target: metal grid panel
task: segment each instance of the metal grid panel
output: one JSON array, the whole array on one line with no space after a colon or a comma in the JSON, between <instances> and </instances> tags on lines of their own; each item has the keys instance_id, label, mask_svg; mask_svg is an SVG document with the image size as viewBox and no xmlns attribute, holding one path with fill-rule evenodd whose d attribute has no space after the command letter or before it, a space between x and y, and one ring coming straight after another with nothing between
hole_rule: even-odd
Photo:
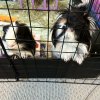
<instances>
[{"instance_id":1,"label":"metal grid panel","mask_svg":"<svg viewBox=\"0 0 100 100\"><path fill-rule=\"evenodd\" d=\"M26 1L26 8L20 9L21 8L16 9L10 8L7 0L5 0L6 6L6 8L0 8L0 10L7 10L8 12L9 18L10 16L11 23L13 27L13 32L15 26L13 26L11 16L12 16L10 11L13 10L20 11L24 10L28 13L27 14L29 21L29 26L27 26L31 29L31 33L34 28L41 29L46 29L48 34L47 35L47 40L42 42L46 42L47 46L46 52L47 56L45 59L36 59L36 57L35 57L31 59L15 59L17 60L10 59L9 55L7 53L2 41L2 39L0 39L0 41L2 48L3 49L6 56L6 58L0 58L1 70L0 78L3 79L1 78L6 79L3 81L9 81L9 77L10 79L14 79L14 78L18 81L23 81L46 82L55 82L62 83L87 84L92 84L92 85L96 84L100 84L99 78L100 70L99 66L100 62L100 58L99 56L93 57L88 58L84 63L84 64L80 66L76 64L73 62L65 63L62 61L58 59L49 59L48 54L49 51L50 53L48 46L48 42L52 42L51 41L47 41L49 40L50 30L50 12L53 11L57 11L59 10L50 10L49 1L49 0L48 1L48 10L35 9L31 9L29 5L29 1L27 0ZM37 26L32 26L32 20L30 11L43 11L48 13L47 16L48 21L47 19L48 26L46 27ZM91 12L91 8L93 8L93 6L92 6L95 0L92 0L90 1L89 12ZM69 2L69 9L71 5L72 3L73 5L73 1L71 0ZM19 53L21 52L18 44L18 49ZM40 80L37 78L45 78L44 80ZM56 79L48 79L50 78L58 78ZM36 78L36 80L32 79L30 78ZM60 9L59 11L64 11L61 9ZM100 16L98 19L99 22L100 18ZM97 13L99 13L99 9L98 11ZM97 40L99 36L100 35L98 35ZM98 10L100 7L99 5ZM96 30L99 31L100 31L100 30ZM29 41L31 40L26 40ZM41 51L36 51L39 52ZM58 79L61 78L60 80ZM95 15L96 16L96 12ZM5 64L6 63L8 64Z\"/></svg>"}]
</instances>

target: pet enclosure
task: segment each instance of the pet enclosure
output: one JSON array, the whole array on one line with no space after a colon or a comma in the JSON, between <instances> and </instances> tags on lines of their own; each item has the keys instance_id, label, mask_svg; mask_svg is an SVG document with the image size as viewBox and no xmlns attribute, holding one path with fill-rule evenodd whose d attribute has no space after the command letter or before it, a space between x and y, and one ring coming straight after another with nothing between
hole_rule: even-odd
<instances>
[{"instance_id":1,"label":"pet enclosure","mask_svg":"<svg viewBox=\"0 0 100 100\"><path fill-rule=\"evenodd\" d=\"M51 52L48 48L48 42L52 42L47 40L49 40L50 31L51 27L50 25L50 21L52 21L50 18L51 14L50 13L52 12L61 11L64 9L50 9L50 4L49 0L47 1L48 9L44 10L42 9L30 8L29 4L29 0L26 0L26 7L24 8L11 8L7 0L5 0L6 7L0 8L0 10L6 10L8 11L8 15L10 18L10 22L12 25L12 18L11 20L12 14L11 16L11 11L15 10L16 12L19 11L26 11L28 14L29 25L28 25L31 30L31 31L37 28L38 29L47 29L47 38L44 40L35 40L40 43L40 49L36 51L39 53L40 57L36 58L38 57L23 59L22 58L16 59L11 59L8 55L5 48L1 38L0 39L0 43L3 50L6 56L0 57L0 81L8 81L6 82L15 81L20 81L25 82L23 81L34 82L50 82L63 83L82 84L90 84L95 85L95 84L99 85L100 83L100 54L93 54L93 56L92 57L88 57L83 63L82 65L78 65L78 64L72 61L71 61L67 63L59 59L49 58L49 52ZM47 12L47 27L41 27L41 25L32 26L31 10L32 11L45 12ZM88 10L90 13L96 20L98 26L100 29L100 0L90 0ZM69 0L68 7L73 6L75 2L73 1L75 0ZM100 30L98 29L97 30L100 34ZM98 2L98 6L94 6L97 4ZM67 4L68 3L64 4L67 5ZM97 39L99 36L98 34L98 36ZM46 50L43 49L45 48ZM1 25L0 27L2 27ZM60 77L60 81L59 79ZM20 53L20 50L19 51Z\"/></svg>"}]
</instances>

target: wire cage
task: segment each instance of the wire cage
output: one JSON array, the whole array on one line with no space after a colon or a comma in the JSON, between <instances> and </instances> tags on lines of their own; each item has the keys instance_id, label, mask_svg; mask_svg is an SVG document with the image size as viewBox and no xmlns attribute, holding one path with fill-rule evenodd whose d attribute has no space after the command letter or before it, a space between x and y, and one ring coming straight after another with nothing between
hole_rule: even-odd
<instances>
[{"instance_id":1,"label":"wire cage","mask_svg":"<svg viewBox=\"0 0 100 100\"><path fill-rule=\"evenodd\" d=\"M29 21L29 25L27 26L29 27L31 31L35 29L42 29L47 31L47 36L46 40L42 41L43 40L36 40L36 41L41 43L40 46L40 50L37 50L38 54L39 52L41 56L37 58L38 57L23 59L24 58L15 59L11 59L8 54L3 42L2 43L2 38L0 38L0 43L4 53L5 53L5 56L1 57L0 58L0 81L20 81L25 82L23 81L34 82L50 82L63 83L82 84L91 84L93 85L98 84L99 86L100 82L100 60L100 54L94 54L94 56L93 57L89 57L84 61L82 65L79 65L72 61L71 61L67 63L59 59L49 58L49 56L48 52L50 52L52 51L49 51L48 46L50 31L51 28L50 23L51 19L50 18L51 14L50 13L52 12L61 11L64 9L50 9L50 4L49 0L47 1L48 9L46 10L40 9L30 8L29 4L29 0L26 0L26 7L22 9L23 8L11 8L9 5L8 0L3 1L5 2L6 7L4 8L0 8L0 10L6 10L8 11L8 15L10 18L10 22L12 25L12 16L11 11L15 10L16 12L20 11L19 12L23 11L27 12L27 16ZM41 25L36 26L32 25L31 11L45 12L47 12L47 27L41 27ZM88 10L92 16L96 19L98 27L100 27L100 0L90 0L89 10ZM69 0L68 8L69 7L75 4L75 0ZM98 1L98 6L95 6L95 3L96 5ZM100 33L100 29L96 30ZM43 48L47 49L43 51L42 50ZM67 4L66 2L65 7ZM19 52L21 51L19 50L18 50ZM46 54L46 56L43 55ZM14 27L13 24L12 26Z\"/></svg>"}]
</instances>

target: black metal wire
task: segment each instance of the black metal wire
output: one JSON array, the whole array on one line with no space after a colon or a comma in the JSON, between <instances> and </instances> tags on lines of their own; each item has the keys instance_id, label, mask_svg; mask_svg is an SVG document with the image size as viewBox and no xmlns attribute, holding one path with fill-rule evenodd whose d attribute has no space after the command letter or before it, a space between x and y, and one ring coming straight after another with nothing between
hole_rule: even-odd
<instances>
[{"instance_id":1,"label":"black metal wire","mask_svg":"<svg viewBox=\"0 0 100 100\"><path fill-rule=\"evenodd\" d=\"M8 2L9 1L5 0L8 12L10 19L13 30L15 37L15 41L16 39L17 40L16 34L14 28L12 20L10 11L9 7ZM24 63L23 59L21 55L21 51L19 47L19 43L18 45L17 41L16 42L18 47L18 50L16 51L19 51L19 54L21 58L20 62L21 61L20 63L23 63L23 66L25 66L25 62ZM24 70L25 68L26 78L27 76L27 68L25 67Z\"/></svg>"},{"instance_id":2,"label":"black metal wire","mask_svg":"<svg viewBox=\"0 0 100 100\"><path fill-rule=\"evenodd\" d=\"M49 51L49 48L48 47L49 45L48 46L49 43L48 40L49 40L49 29L50 29L50 27L49 24L50 24L49 19L50 18L50 1L49 0L47 0L49 2L47 4L48 5L48 9L47 12L48 12L48 31L47 31L48 33L47 33L47 41L46 41L46 45L47 45L47 59L49 58L49 54L48 54L49 52L48 52ZM46 82L47 82L47 78L46 78ZM47 76L46 77L47 77Z\"/></svg>"},{"instance_id":3,"label":"black metal wire","mask_svg":"<svg viewBox=\"0 0 100 100\"><path fill-rule=\"evenodd\" d=\"M65 40L65 34L64 34L64 37L62 43L61 51L59 52L60 53L60 59L61 59L61 55L62 55L62 53L64 53L64 52L62 52L63 49L63 46L65 42L64 41ZM57 71L56 71L56 78L59 73L59 68L61 67L58 64ZM72 0L69 1L69 8L70 8L70 5ZM67 53L69 53L67 52ZM70 10L70 9L69 9ZM68 42L67 42L68 43Z\"/></svg>"},{"instance_id":4,"label":"black metal wire","mask_svg":"<svg viewBox=\"0 0 100 100\"><path fill-rule=\"evenodd\" d=\"M88 98L98 86L97 84L90 92L85 99L86 100L88 100Z\"/></svg>"},{"instance_id":5,"label":"black metal wire","mask_svg":"<svg viewBox=\"0 0 100 100\"><path fill-rule=\"evenodd\" d=\"M65 39L65 33L64 35L62 45L61 50L60 57L60 59L62 54L63 48L63 46L65 42L64 43ZM69 10L69 14L70 12L71 6L70 5L72 1L73 0L70 0L69 3L69 8L68 6Z\"/></svg>"},{"instance_id":6,"label":"black metal wire","mask_svg":"<svg viewBox=\"0 0 100 100\"><path fill-rule=\"evenodd\" d=\"M18 82L19 78L19 74L13 62L10 58L6 51L5 47L4 47L1 37L0 39L0 43L3 50L7 58L10 63L10 65L12 68L15 74L15 78Z\"/></svg>"},{"instance_id":7,"label":"black metal wire","mask_svg":"<svg viewBox=\"0 0 100 100\"><path fill-rule=\"evenodd\" d=\"M49 38L49 33L50 25L49 27L50 22L49 24L50 12L49 13L50 9L50 4L49 0L48 1L48 11L47 9L48 15L48 28L47 41L47 60L48 58L48 50L49 50L48 46L49 40L48 42Z\"/></svg>"},{"instance_id":8,"label":"black metal wire","mask_svg":"<svg viewBox=\"0 0 100 100\"><path fill-rule=\"evenodd\" d=\"M14 31L14 26L12 21L11 14L9 8L8 2L9 1L5 0L8 12L10 18L12 29L13 27L13 31L16 39L14 40L17 40L15 30ZM21 57L20 47L19 49L19 44L17 42L18 50Z\"/></svg>"},{"instance_id":9,"label":"black metal wire","mask_svg":"<svg viewBox=\"0 0 100 100\"><path fill-rule=\"evenodd\" d=\"M32 80L28 81L24 79L20 79L18 82L27 82L31 83L32 82L41 83L42 82L51 83L60 84L58 83L64 84L62 83L70 84L74 84L78 85L76 84L83 85L90 85L95 86L93 85L99 86L100 84L97 83L93 84L89 83L85 83L75 82L76 83L72 82L62 81L55 80L55 81L50 80L52 81L48 80L50 81L46 80L48 81L39 80L41 81L37 80L39 81L35 80L37 81ZM17 81L0 81L1 82L15 82ZM45 80L45 79L44 78L44 80ZM91 92L90 93L91 95Z\"/></svg>"},{"instance_id":10,"label":"black metal wire","mask_svg":"<svg viewBox=\"0 0 100 100\"><path fill-rule=\"evenodd\" d=\"M30 9L29 4L29 0L26 0L27 5L27 9L29 18L29 22L31 30L31 35L32 33L32 25L31 20ZM37 63L34 55L33 56L34 61L35 65L35 67L37 76L38 78L38 72ZM37 40L36 39L36 41L37 41ZM37 51L36 50L36 52L37 52Z\"/></svg>"}]
</instances>

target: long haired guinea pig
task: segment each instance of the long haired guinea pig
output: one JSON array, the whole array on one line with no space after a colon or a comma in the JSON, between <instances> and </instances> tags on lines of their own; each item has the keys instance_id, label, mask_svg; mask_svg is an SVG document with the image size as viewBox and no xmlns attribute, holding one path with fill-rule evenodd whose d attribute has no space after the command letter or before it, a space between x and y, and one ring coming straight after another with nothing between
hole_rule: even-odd
<instances>
[{"instance_id":1,"label":"long haired guinea pig","mask_svg":"<svg viewBox=\"0 0 100 100\"><path fill-rule=\"evenodd\" d=\"M3 35L2 39L6 50L9 56L13 56L21 58L33 57L35 54L36 47L36 43L29 28L26 24L20 23L16 21L16 22L11 23L13 24L4 25L3 28Z\"/></svg>"},{"instance_id":2,"label":"long haired guinea pig","mask_svg":"<svg viewBox=\"0 0 100 100\"><path fill-rule=\"evenodd\" d=\"M97 29L97 27L94 18L91 17L86 11L86 7L85 5L81 5L79 6L71 7L71 9L67 9L63 12L61 13L57 19L57 20L54 24L51 30L52 33L51 38L52 43L53 47L52 51L53 53L53 57L54 57L62 59L66 62L70 60L72 60L78 63L78 64L82 64L83 60L84 62L85 58L87 58L90 53L94 37L93 37L94 35L97 36L95 29Z\"/></svg>"}]
</instances>

